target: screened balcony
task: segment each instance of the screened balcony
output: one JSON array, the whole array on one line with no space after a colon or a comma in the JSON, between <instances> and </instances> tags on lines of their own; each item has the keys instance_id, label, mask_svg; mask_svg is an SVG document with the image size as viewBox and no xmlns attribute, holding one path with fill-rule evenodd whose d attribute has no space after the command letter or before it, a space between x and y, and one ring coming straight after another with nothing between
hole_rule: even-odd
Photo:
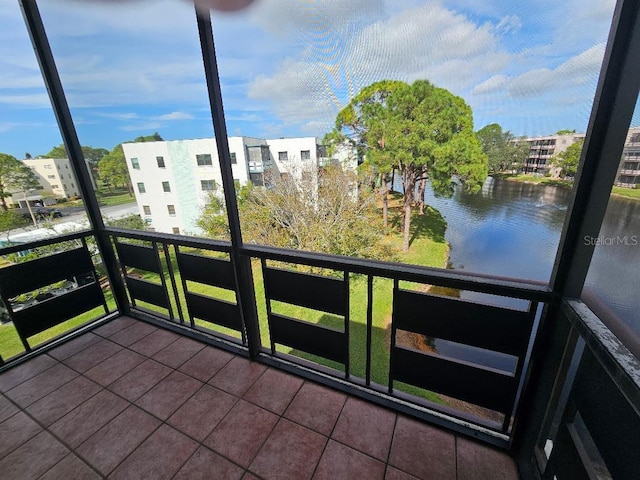
<instances>
[{"instance_id":1,"label":"screened balcony","mask_svg":"<svg viewBox=\"0 0 640 480\"><path fill-rule=\"evenodd\" d=\"M5 265L0 271L0 292L14 336L0 350L0 470L6 478L421 478L640 478L637 440L640 436L640 349L637 335L584 287L595 245L584 238L598 238L615 178L639 88L640 7L632 1L617 3L578 174L549 282L542 282L271 247L244 243L237 204L210 16L197 11L196 18L228 214L230 242L106 226L103 218L36 1L22 0L20 6L84 202L90 228L0 249ZM445 341L483 355L462 357L439 353L432 341ZM381 312L389 318L383 330L373 320ZM320 312L320 320L309 321L309 311ZM32 294L44 288L49 294L35 298ZM433 293L453 289L458 295Z\"/></svg>"}]
</instances>

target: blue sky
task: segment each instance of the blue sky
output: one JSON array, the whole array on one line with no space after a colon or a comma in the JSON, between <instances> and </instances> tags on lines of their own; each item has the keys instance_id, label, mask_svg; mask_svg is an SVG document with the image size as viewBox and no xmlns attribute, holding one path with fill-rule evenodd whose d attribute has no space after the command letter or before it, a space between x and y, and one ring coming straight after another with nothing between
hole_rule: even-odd
<instances>
[{"instance_id":1,"label":"blue sky","mask_svg":"<svg viewBox=\"0 0 640 480\"><path fill-rule=\"evenodd\" d=\"M360 88L387 77L407 81L426 79L463 97L473 108L476 129L494 121L518 135L548 134L564 128L585 131L592 103L614 5L614 0L532 0L527 2L462 0L436 1L389 0L257 0L253 7L236 14L213 13L214 30L229 134L267 137L322 135L332 126L336 114ZM82 145L107 148L140 135L158 132L166 139L197 138L213 135L193 9L186 0L143 0L111 3L75 0L49 0L39 3ZM16 1L0 1L0 151L22 158L25 152L42 155L61 140Z\"/></svg>"}]
</instances>

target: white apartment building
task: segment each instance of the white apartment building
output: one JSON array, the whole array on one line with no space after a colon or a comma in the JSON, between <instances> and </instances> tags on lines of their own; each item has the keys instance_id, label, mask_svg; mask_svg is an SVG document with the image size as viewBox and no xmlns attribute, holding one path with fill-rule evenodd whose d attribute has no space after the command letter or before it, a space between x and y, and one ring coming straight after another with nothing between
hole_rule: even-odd
<instances>
[{"instance_id":1,"label":"white apartment building","mask_svg":"<svg viewBox=\"0 0 640 480\"><path fill-rule=\"evenodd\" d=\"M68 198L80 195L80 189L68 159L39 158L23 159L22 162L32 170L36 176L42 189L37 192L28 193L28 198L30 202L40 200L48 194L52 194L56 198ZM26 206L24 203L25 194L22 192L16 192L9 200L9 204L17 204L22 207Z\"/></svg>"},{"instance_id":2,"label":"white apartment building","mask_svg":"<svg viewBox=\"0 0 640 480\"><path fill-rule=\"evenodd\" d=\"M124 143L123 147L140 214L149 227L155 230L168 233L197 234L202 233L196 223L211 194L222 196L222 181L215 138L135 143ZM259 186L265 186L265 172L278 175L291 175L300 170L292 167L306 165L312 166L326 163L326 155L317 138L313 137L268 140L249 137L228 137L231 156L233 178L241 185L251 182ZM357 162L355 156L342 151L335 159L345 161L352 161L354 169Z\"/></svg>"}]
</instances>

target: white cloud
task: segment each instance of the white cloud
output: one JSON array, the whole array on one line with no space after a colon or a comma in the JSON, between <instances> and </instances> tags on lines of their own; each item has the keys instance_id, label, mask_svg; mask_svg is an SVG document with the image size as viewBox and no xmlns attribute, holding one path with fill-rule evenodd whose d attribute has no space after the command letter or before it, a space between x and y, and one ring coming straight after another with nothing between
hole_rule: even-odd
<instances>
[{"instance_id":1,"label":"white cloud","mask_svg":"<svg viewBox=\"0 0 640 480\"><path fill-rule=\"evenodd\" d=\"M156 117L157 120L166 121L185 120L194 119L193 115L186 112L176 111Z\"/></svg>"},{"instance_id":2,"label":"white cloud","mask_svg":"<svg viewBox=\"0 0 640 480\"><path fill-rule=\"evenodd\" d=\"M542 94L561 90L586 84L593 81L596 77L599 71L604 53L605 45L601 43L592 47L569 59L555 68L535 68L515 76L497 75L493 76L473 88L472 94L479 95L504 91L509 97L530 97Z\"/></svg>"},{"instance_id":3,"label":"white cloud","mask_svg":"<svg viewBox=\"0 0 640 480\"><path fill-rule=\"evenodd\" d=\"M272 75L259 75L250 85L249 98L271 101L277 115L286 122L305 123L309 129L317 126L316 134L326 130L332 123L338 110L363 87L375 81L388 78L410 81L420 78L426 78L441 86L457 91L470 87L488 73L499 71L509 61L510 55L498 49L499 43L489 24L477 25L437 4L429 4L407 10L352 32L350 22L336 20L332 27L334 31L326 34L327 41L311 43L298 58L286 58Z\"/></svg>"}]
</instances>

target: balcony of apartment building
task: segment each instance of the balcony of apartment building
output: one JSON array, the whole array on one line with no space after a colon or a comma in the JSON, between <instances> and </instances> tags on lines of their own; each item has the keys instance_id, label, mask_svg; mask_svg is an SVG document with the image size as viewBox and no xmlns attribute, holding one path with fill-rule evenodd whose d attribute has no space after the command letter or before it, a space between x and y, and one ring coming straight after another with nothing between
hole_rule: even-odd
<instances>
[{"instance_id":1,"label":"balcony of apartment building","mask_svg":"<svg viewBox=\"0 0 640 480\"><path fill-rule=\"evenodd\" d=\"M246 244L233 195L227 196L230 242L105 226L35 1L21 0L23 12L91 223L88 229L0 250L0 257L29 254L29 259L0 269L0 293L20 351L0 356L0 469L3 478L160 478L283 479L362 478L381 479L640 478L637 441L640 436L640 351L638 339L604 308L595 313L580 298L595 245L582 239L598 236L618 166L606 159L620 158L631 113L624 99L637 96L640 85L632 52L640 51L640 8L635 1L619 3L582 161L551 279L539 282ZM210 18L199 11L197 19L213 118L224 120ZM448 357L428 348L429 339L446 340L508 359L506 367ZM391 295L389 325L385 331L372 324L376 303L374 284L384 282ZM428 293L429 286L510 300L509 308L482 301ZM230 151L221 139L218 148L225 192L233 191ZM354 300L351 288L356 277L366 286L363 296ZM305 321L305 310L325 312L320 322ZM223 122L215 121L216 138L226 138ZM354 323L352 306L357 300L363 319ZM37 299L28 295L44 288L48 293ZM290 315L283 305L296 306L297 318Z\"/></svg>"}]
</instances>

